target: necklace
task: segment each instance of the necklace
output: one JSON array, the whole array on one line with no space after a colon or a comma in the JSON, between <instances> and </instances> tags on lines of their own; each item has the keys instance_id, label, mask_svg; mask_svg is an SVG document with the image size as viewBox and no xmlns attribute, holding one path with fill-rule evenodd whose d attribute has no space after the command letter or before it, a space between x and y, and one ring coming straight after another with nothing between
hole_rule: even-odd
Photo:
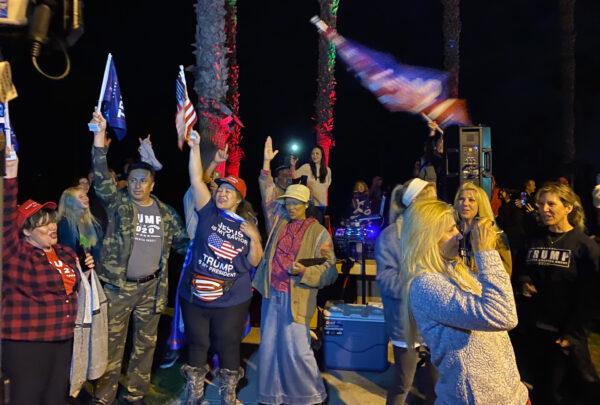
<instances>
[{"instance_id":1,"label":"necklace","mask_svg":"<svg viewBox=\"0 0 600 405\"><path fill-rule=\"evenodd\" d=\"M564 238L568 233L568 231L563 233L561 233L563 234L554 240L553 241L550 235L548 235L548 242L549 242L551 246L555 246L553 245L558 242Z\"/></svg>"}]
</instances>

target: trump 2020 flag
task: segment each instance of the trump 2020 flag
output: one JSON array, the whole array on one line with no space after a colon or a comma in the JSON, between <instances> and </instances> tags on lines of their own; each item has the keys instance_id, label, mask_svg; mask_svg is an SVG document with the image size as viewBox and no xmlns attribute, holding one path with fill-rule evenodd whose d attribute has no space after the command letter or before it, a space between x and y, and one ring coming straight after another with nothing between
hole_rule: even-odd
<instances>
[{"instance_id":1,"label":"trump 2020 flag","mask_svg":"<svg viewBox=\"0 0 600 405\"><path fill-rule=\"evenodd\" d=\"M466 125L471 124L465 100L448 98L448 74L437 70L400 64L388 55L374 51L345 39L315 15L310 21L317 26L319 31L328 41L336 46L338 55L359 78L364 86L374 94L382 105L390 111L401 111L424 115L429 120L435 120L441 128L453 124Z\"/></svg>"},{"instance_id":2,"label":"trump 2020 flag","mask_svg":"<svg viewBox=\"0 0 600 405\"><path fill-rule=\"evenodd\" d=\"M176 82L176 90L177 110L175 122L178 135L178 146L181 151L183 147L184 142L188 140L191 131L198 120L194 107L188 96L187 87L183 66L180 65L180 70Z\"/></svg>"},{"instance_id":3,"label":"trump 2020 flag","mask_svg":"<svg viewBox=\"0 0 600 405\"><path fill-rule=\"evenodd\" d=\"M119 141L123 139L126 135L127 128L126 126L124 106L120 87L114 62L110 53L107 60L99 102L100 108L103 115L107 122L107 125L112 128Z\"/></svg>"}]
</instances>

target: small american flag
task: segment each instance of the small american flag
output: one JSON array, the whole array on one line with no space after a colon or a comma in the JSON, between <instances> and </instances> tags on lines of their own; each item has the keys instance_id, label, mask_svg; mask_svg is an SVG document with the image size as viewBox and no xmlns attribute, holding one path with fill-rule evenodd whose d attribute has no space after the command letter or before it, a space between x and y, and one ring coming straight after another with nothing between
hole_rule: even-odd
<instances>
[{"instance_id":1,"label":"small american flag","mask_svg":"<svg viewBox=\"0 0 600 405\"><path fill-rule=\"evenodd\" d=\"M242 250L242 248L236 249L235 246L228 241L221 239L217 234L213 233L208 237L208 245L211 250L215 253L215 255L221 258L232 261Z\"/></svg>"},{"instance_id":2,"label":"small american flag","mask_svg":"<svg viewBox=\"0 0 600 405\"><path fill-rule=\"evenodd\" d=\"M189 134L198 120L194 107L188 97L187 88L183 66L180 66L180 70L176 82L176 90L177 108L176 119L175 119L178 136L178 145L181 150L183 147L183 143L189 139Z\"/></svg>"}]
</instances>

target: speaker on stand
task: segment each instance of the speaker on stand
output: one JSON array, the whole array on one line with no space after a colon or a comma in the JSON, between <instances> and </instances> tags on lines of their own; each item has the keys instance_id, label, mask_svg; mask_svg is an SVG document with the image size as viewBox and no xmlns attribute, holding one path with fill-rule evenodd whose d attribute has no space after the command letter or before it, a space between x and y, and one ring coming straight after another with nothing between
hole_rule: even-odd
<instances>
[{"instance_id":1,"label":"speaker on stand","mask_svg":"<svg viewBox=\"0 0 600 405\"><path fill-rule=\"evenodd\" d=\"M449 189L453 188L455 192L459 186L466 182L471 182L483 188L490 198L492 190L492 156L491 131L489 127L476 126L472 127L460 127L458 131L458 145L450 143L450 147L446 148L446 173L448 178L451 179Z\"/></svg>"}]
</instances>

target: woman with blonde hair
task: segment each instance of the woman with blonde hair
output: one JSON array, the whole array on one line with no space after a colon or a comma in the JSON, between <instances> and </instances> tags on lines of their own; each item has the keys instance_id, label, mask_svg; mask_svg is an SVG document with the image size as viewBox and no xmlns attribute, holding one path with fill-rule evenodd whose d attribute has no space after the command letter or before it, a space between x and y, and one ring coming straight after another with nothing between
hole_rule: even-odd
<instances>
[{"instance_id":1,"label":"woman with blonde hair","mask_svg":"<svg viewBox=\"0 0 600 405\"><path fill-rule=\"evenodd\" d=\"M381 233L376 242L375 249L375 257L377 265L377 273L376 280L380 288L384 311L385 324L387 333L392 343L394 358L394 383L388 388L386 405L404 405L416 374L419 355L425 349L419 345L414 346L408 346L404 335L401 312L402 277L400 267L400 237L403 221L402 212L414 202L424 200L437 200L435 183L431 183L415 177L401 185L396 186L392 192L390 215L390 224ZM422 390L426 398L425 404L433 404L435 397L433 390L436 378L435 370L429 363L425 367L419 368L419 372L426 372L422 379L423 385Z\"/></svg>"},{"instance_id":2,"label":"woman with blonde hair","mask_svg":"<svg viewBox=\"0 0 600 405\"><path fill-rule=\"evenodd\" d=\"M497 235L490 220L484 218L474 222L470 235L478 272L472 273L458 255L461 236L456 224L452 207L444 202L428 200L415 202L404 215L404 223L401 234L401 271L404 282L402 298L404 327L408 345L413 344L419 331L430 350L432 363L438 368L439 379L435 389L438 404L489 404L524 405L528 403L528 391L520 381L513 350L507 332L517 324L516 309L509 277L495 248Z\"/></svg>"},{"instance_id":3,"label":"woman with blonde hair","mask_svg":"<svg viewBox=\"0 0 600 405\"><path fill-rule=\"evenodd\" d=\"M494 216L490 201L485 191L480 187L470 182L466 182L460 186L455 196L454 204L454 208L456 212L458 227L464 237L461 242L460 251L460 255L471 270L476 271L476 265L470 243L469 234L476 218L484 218L490 220L495 231L499 235L495 249L499 253L505 268L509 275L512 273L512 258L508 239L506 235L494 222Z\"/></svg>"},{"instance_id":4,"label":"woman with blonde hair","mask_svg":"<svg viewBox=\"0 0 600 405\"><path fill-rule=\"evenodd\" d=\"M353 192L351 202L351 212L350 219L354 219L358 218L362 216L367 216L372 214L371 202L369 198L369 189L366 183L361 180L355 182L353 188Z\"/></svg>"},{"instance_id":5,"label":"woman with blonde hair","mask_svg":"<svg viewBox=\"0 0 600 405\"><path fill-rule=\"evenodd\" d=\"M91 213L90 208L90 201L86 191L83 187L79 186L70 187L63 191L59 202L58 211L58 237L59 243L70 247L80 255L84 252L91 253L95 260L98 260L100 246L101 246L102 233L101 228L99 223Z\"/></svg>"},{"instance_id":6,"label":"woman with blonde hair","mask_svg":"<svg viewBox=\"0 0 600 405\"><path fill-rule=\"evenodd\" d=\"M527 243L524 267L524 272L519 278L522 284L522 294L531 304L532 312L529 338L532 343L534 388L534 399L536 403L553 404L573 402L573 398L562 398L567 392L563 386L566 375L570 375L576 389L571 394L581 396L582 403L600 403L597 392L600 381L590 357L587 339L589 322L592 318L595 299L597 292L600 253L598 247L584 232L585 217L579 198L567 184L549 183L538 190L535 196L540 219L545 228Z\"/></svg>"}]
</instances>

